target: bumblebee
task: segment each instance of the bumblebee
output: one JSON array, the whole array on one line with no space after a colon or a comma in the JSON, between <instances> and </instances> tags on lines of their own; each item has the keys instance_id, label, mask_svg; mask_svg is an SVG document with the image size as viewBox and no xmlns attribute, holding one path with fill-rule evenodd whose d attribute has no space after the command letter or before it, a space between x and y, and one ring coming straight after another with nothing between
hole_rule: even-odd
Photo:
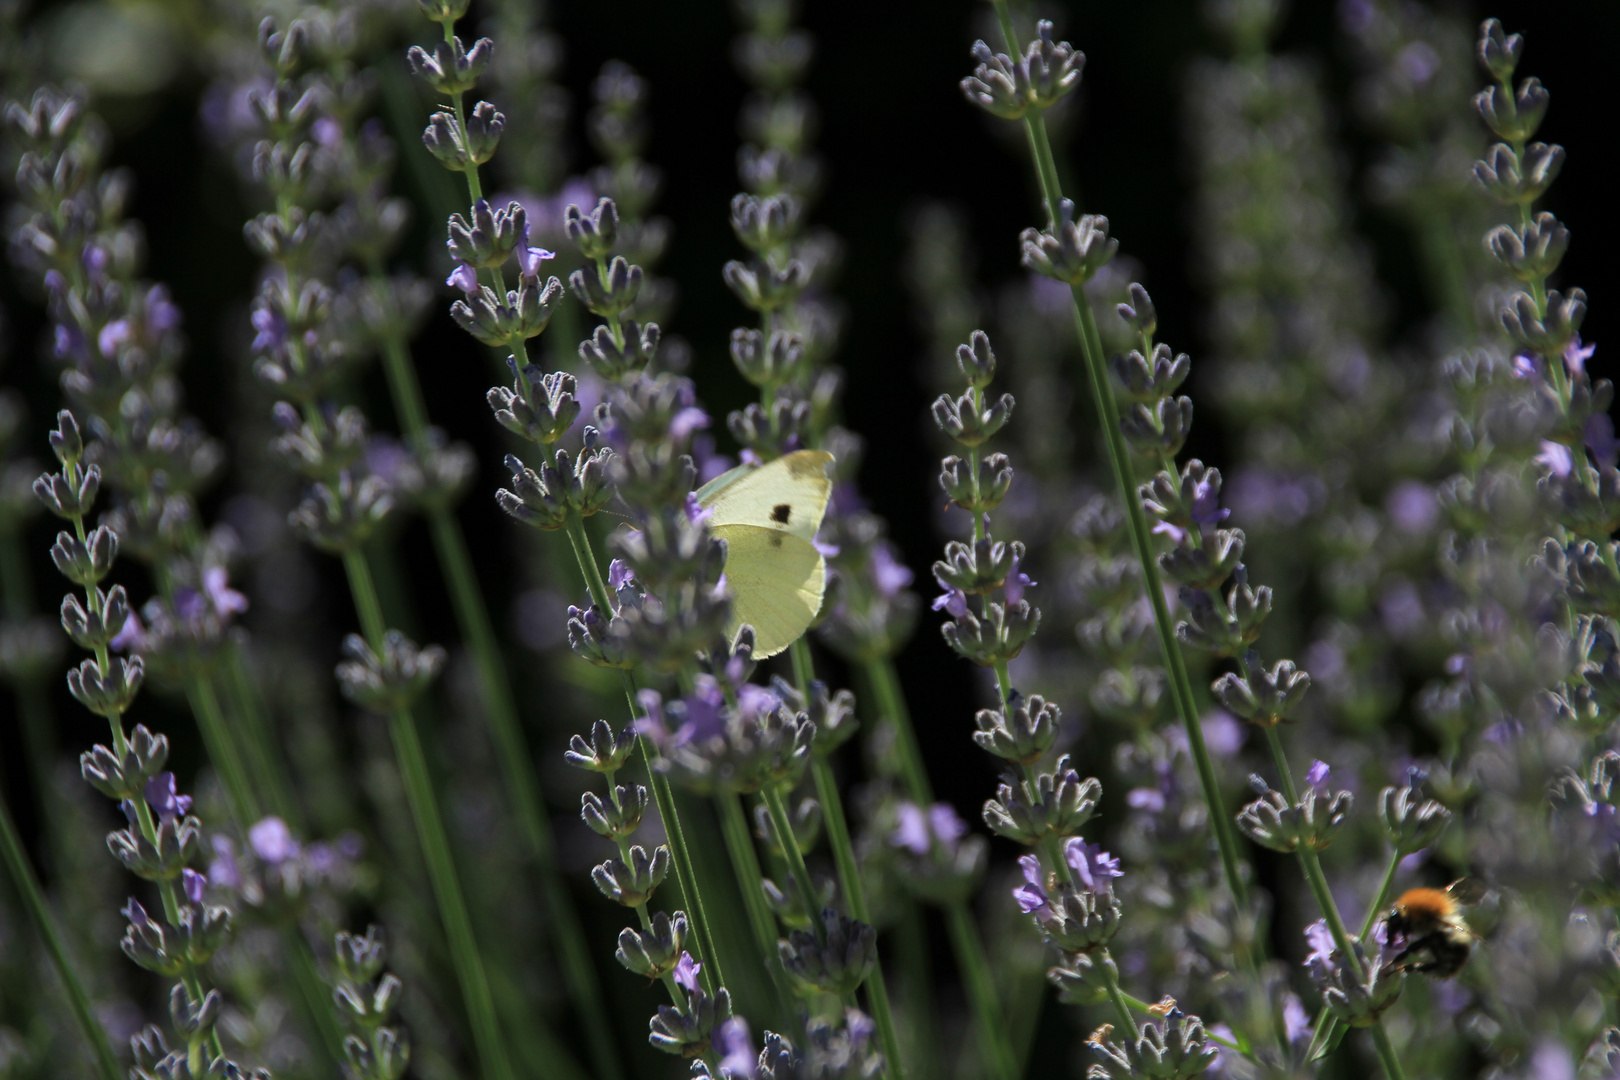
<instances>
[{"instance_id":1,"label":"bumblebee","mask_svg":"<svg viewBox=\"0 0 1620 1080\"><path fill-rule=\"evenodd\" d=\"M1477 937L1464 920L1461 910L1464 904L1476 902L1484 890L1471 879L1462 879L1443 889L1415 888L1402 893L1386 916L1385 923L1389 945L1397 950L1389 965L1392 970L1417 972L1439 979L1453 978L1466 965Z\"/></svg>"}]
</instances>

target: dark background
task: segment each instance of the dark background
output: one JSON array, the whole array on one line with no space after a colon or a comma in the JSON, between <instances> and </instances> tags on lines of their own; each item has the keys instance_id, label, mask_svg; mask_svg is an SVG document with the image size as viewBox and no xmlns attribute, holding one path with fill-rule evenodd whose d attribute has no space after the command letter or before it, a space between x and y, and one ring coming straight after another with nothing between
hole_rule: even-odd
<instances>
[{"instance_id":1,"label":"dark background","mask_svg":"<svg viewBox=\"0 0 1620 1080\"><path fill-rule=\"evenodd\" d=\"M936 461L920 367L923 347L901 271L907 214L924 199L949 200L969 215L981 285L991 288L1018 274L1016 234L1038 217L1030 166L1020 144L995 136L996 121L966 104L956 84L971 68L968 46L991 29L987 3L814 0L801 13L819 48L807 88L822 113L817 148L827 167L825 193L812 215L847 245L839 290L850 314L838 361L848 373L847 422L869 441L862 488L889 523L924 596L933 594L926 570L941 544L935 529ZM657 211L674 223L673 244L659 271L679 283L682 299L669 327L693 344L697 384L717 419L749 396L725 354L730 329L751 319L721 282L720 267L742 253L727 224L739 137L736 119L745 89L728 58L736 27L728 4L633 0L557 3L551 21L567 45L562 76L574 98L572 172L596 163L582 132L590 82L607 58L626 59L652 84L650 158L665 174ZM1161 338L1200 359L1207 306L1192 270L1192 176L1182 102L1189 63L1220 50L1189 1L1052 5L1062 34L1088 54L1078 115L1059 154L1069 189L1086 209L1107 214L1123 250L1140 261L1161 316ZM145 223L150 248L148 277L168 283L187 320L190 351L185 372L191 407L215 434L230 425L228 385L256 271L239 231L250 210L238 200L236 180L201 136L195 110L208 75L199 64L141 103L98 101L114 122L113 163L130 166L138 179L130 215ZM1564 144L1570 156L1547 204L1574 233L1558 283L1586 288L1591 308L1582 335L1599 346L1593 369L1608 372L1617 200L1615 172L1602 163L1614 138L1613 72L1620 6L1600 0L1558 3L1517 0L1465 15L1496 14L1529 42L1520 73L1538 75L1552 90L1552 108L1539 138ZM1391 309L1390 342L1412 339L1431 315L1412 246L1398 224L1366 200L1362 173L1376 152L1347 113L1352 64L1329 3L1299 2L1288 16L1274 51L1311 58L1334 105L1359 232L1373 247ZM434 420L479 449L483 472L462 513L490 594L498 595L511 525L488 497L501 476L497 440L483 399L488 367L477 346L449 322L447 296L415 350ZM945 649L926 611L915 639L898 661L939 793L969 816L986 794L993 768L968 740L970 670ZM30 293L8 278L0 291L8 316L10 357L3 376L23 388L37 409L30 451L44 457L43 426L57 399L53 378L34 358L44 323ZM425 539L412 533L406 551L425 586L420 601L429 639L454 636ZM0 722L0 772L25 827L33 818L13 724ZM60 745L79 749L105 734L62 693ZM50 602L61 585L44 556L49 537L41 525L33 550L41 601ZM1221 433L1214 409L1199 411L1198 452L1221 463ZM407 255L427 252L442 226L425 215ZM414 130L395 132L403 154L423 153ZM333 604L343 624L324 628L333 640L350 629L347 605ZM423 260L423 273L442 279L440 260ZM343 589L334 564L326 587ZM401 192L415 195L402 167Z\"/></svg>"}]
</instances>

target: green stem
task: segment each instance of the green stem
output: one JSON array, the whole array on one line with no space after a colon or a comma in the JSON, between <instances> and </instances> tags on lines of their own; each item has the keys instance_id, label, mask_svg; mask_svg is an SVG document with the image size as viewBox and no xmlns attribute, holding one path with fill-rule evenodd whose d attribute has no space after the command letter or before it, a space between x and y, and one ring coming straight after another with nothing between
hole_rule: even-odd
<instances>
[{"instance_id":1,"label":"green stem","mask_svg":"<svg viewBox=\"0 0 1620 1080\"><path fill-rule=\"evenodd\" d=\"M308 941L296 926L286 928L294 978L310 1020L326 1052L334 1063L344 1061L344 1033L334 1015L331 993L319 973Z\"/></svg>"},{"instance_id":2,"label":"green stem","mask_svg":"<svg viewBox=\"0 0 1620 1080\"><path fill-rule=\"evenodd\" d=\"M303 832L306 826L301 808L294 794L287 766L267 725L258 690L252 680L240 647L228 642L224 647L223 667L226 680L224 690L235 719L233 728L243 734L243 742L260 785L260 789L271 808L297 831Z\"/></svg>"},{"instance_id":3,"label":"green stem","mask_svg":"<svg viewBox=\"0 0 1620 1080\"><path fill-rule=\"evenodd\" d=\"M1096 968L1102 972L1108 996L1121 1023L1133 1040L1138 1034L1138 1029L1129 1004L1119 985L1116 972L1105 949Z\"/></svg>"},{"instance_id":4,"label":"green stem","mask_svg":"<svg viewBox=\"0 0 1620 1080\"><path fill-rule=\"evenodd\" d=\"M1359 940L1366 940L1371 933L1378 918L1388 903L1394 878L1405 855L1399 848L1394 848L1391 853L1379 890L1367 913L1359 935ZM1330 1011L1324 1007L1319 1012L1313 1025L1313 1033L1306 1060L1313 1061L1321 1054L1323 1048L1331 1043L1340 1024Z\"/></svg>"},{"instance_id":5,"label":"green stem","mask_svg":"<svg viewBox=\"0 0 1620 1080\"><path fill-rule=\"evenodd\" d=\"M1248 906L1247 887L1240 870L1238 850L1201 728L1191 684L1164 595L1157 562L1120 425L1118 407L1103 368L1103 349L1083 287L1075 284L1072 290L1079 343L1094 403L1102 423L1112 468L1127 514L1129 530L1143 570L1145 589L1151 603L1175 703L1186 732L1210 818L1228 887L1241 908ZM1037 111L1025 116L1035 164L1050 216L1054 217L1062 196L1055 162L1042 115ZM1005 0L993 0L1010 56L1020 52Z\"/></svg>"},{"instance_id":6,"label":"green stem","mask_svg":"<svg viewBox=\"0 0 1620 1080\"><path fill-rule=\"evenodd\" d=\"M719 955L714 946L690 854L668 779L655 769L651 751L646 740L639 740L649 785L653 792L671 853L679 889L699 947L699 959L706 961L702 972L707 980L712 974L713 986L724 985ZM593 602L605 615L616 610L580 518L569 514L565 526L580 571ZM637 686L629 670L622 674L625 695L632 717L638 716Z\"/></svg>"},{"instance_id":7,"label":"green stem","mask_svg":"<svg viewBox=\"0 0 1620 1080\"><path fill-rule=\"evenodd\" d=\"M1008 1040L1007 1024L1001 1013L997 996L977 928L966 903L954 902L945 906L946 922L963 981L975 1013L981 1052L989 1075L1004 1080L1016 1080L1019 1068Z\"/></svg>"},{"instance_id":8,"label":"green stem","mask_svg":"<svg viewBox=\"0 0 1620 1080\"><path fill-rule=\"evenodd\" d=\"M820 908L805 862L779 791L768 785L760 791L779 838L803 906L818 940L824 940L825 929L820 917ZM891 1080L904 1080L904 1067L882 967L879 960L866 979L867 996L888 1064L887 1077ZM841 881L852 915L864 923L868 921L864 896L850 849L847 870L850 876L845 880L846 866L835 842ZM832 833L830 808L837 805L835 789L833 800L823 799L823 809ZM846 827L843 845L849 844Z\"/></svg>"},{"instance_id":9,"label":"green stem","mask_svg":"<svg viewBox=\"0 0 1620 1080\"><path fill-rule=\"evenodd\" d=\"M1364 968L1356 954L1322 869L1317 852L1303 845L1296 852L1306 882L1334 940L1339 956L1354 978L1365 982ZM1298 802L1297 787L1275 726L1266 727L1267 743L1282 782L1284 794L1291 805ZM1380 1020L1375 1020L1371 1027L1376 1050L1389 1080L1405 1080L1403 1070Z\"/></svg>"},{"instance_id":10,"label":"green stem","mask_svg":"<svg viewBox=\"0 0 1620 1080\"><path fill-rule=\"evenodd\" d=\"M784 1005L792 1000L792 991L786 980L777 947L777 932L774 918L761 887L764 876L741 799L736 792L727 790L715 794L721 828L753 936L779 998L768 1005L780 1018L788 1015Z\"/></svg>"},{"instance_id":11,"label":"green stem","mask_svg":"<svg viewBox=\"0 0 1620 1080\"><path fill-rule=\"evenodd\" d=\"M925 809L934 802L933 796L913 724L901 690L898 676L889 657L868 658L863 665L877 701L879 714L893 726L901 776L911 800Z\"/></svg>"},{"instance_id":12,"label":"green stem","mask_svg":"<svg viewBox=\"0 0 1620 1080\"><path fill-rule=\"evenodd\" d=\"M388 713L389 727L402 782L439 910L485 1076L495 1080L516 1080L500 1032L488 981L473 931L418 733L410 710L402 707ZM365 555L352 548L342 557L362 629L373 650L381 654L386 628Z\"/></svg>"},{"instance_id":13,"label":"green stem","mask_svg":"<svg viewBox=\"0 0 1620 1080\"><path fill-rule=\"evenodd\" d=\"M263 817L257 795L249 782L239 748L224 720L211 679L206 671L197 671L187 681L186 694L210 758L219 770L234 816L244 830Z\"/></svg>"},{"instance_id":14,"label":"green stem","mask_svg":"<svg viewBox=\"0 0 1620 1080\"><path fill-rule=\"evenodd\" d=\"M83 1035L93 1051L102 1080L122 1080L123 1071L107 1034L97 1019L87 992L71 962L57 927L16 830L4 798L0 794L0 849L18 891L67 993L68 1001Z\"/></svg>"},{"instance_id":15,"label":"green stem","mask_svg":"<svg viewBox=\"0 0 1620 1080\"><path fill-rule=\"evenodd\" d=\"M478 669L489 726L514 814L533 855L549 915L550 935L557 948L575 1005L587 1029L586 1038L595 1068L607 1080L620 1080L623 1069L581 923L558 866L552 829L531 761L497 639L460 525L447 506L436 504L427 509L429 529L460 629ZM428 414L406 344L397 334L389 333L383 343L384 370L401 426L409 443L420 450L426 444ZM374 282L384 277L375 264L370 270Z\"/></svg>"}]
</instances>

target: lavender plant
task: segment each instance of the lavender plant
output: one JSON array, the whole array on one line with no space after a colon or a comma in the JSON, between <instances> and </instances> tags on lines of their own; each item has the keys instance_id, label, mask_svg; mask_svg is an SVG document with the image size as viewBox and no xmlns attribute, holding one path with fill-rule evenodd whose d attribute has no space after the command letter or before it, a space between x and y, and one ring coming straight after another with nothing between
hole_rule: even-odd
<instances>
[{"instance_id":1,"label":"lavender plant","mask_svg":"<svg viewBox=\"0 0 1620 1080\"><path fill-rule=\"evenodd\" d=\"M1009 172L964 128L939 171L924 123L871 125L873 101L932 122L952 20L912 21L881 61L836 9L739 0L728 31L707 11L615 10L442 0L249 6L226 0L196 9L97 7L107 25L0 10L0 74L11 89L15 355L39 336L48 382L14 358L0 405L0 574L6 617L0 655L22 722L1 725L0 1076L405 1075L696 1075L713 1080L1035 1075L1608 1077L1620 1059L1615 901L1620 467L1601 355L1579 338L1588 298L1563 282L1570 233L1545 200L1565 151L1536 142L1548 96L1518 72L1525 43L1488 20L1473 50L1491 82L1471 103L1462 25L1421 5L1345 0L1333 26L1258 0L1207 5L1218 58L1190 63L1186 140L1141 156L1172 95L1112 98L1143 62L1120 10L1098 19L1094 75L1052 23L996 0L962 92L1030 162L1036 225L1008 197ZM55 700L58 640L30 612L46 547L35 507L60 519L52 560L75 584L61 622L89 654L66 685L110 730L81 769L127 816L108 844L146 882L129 902L86 862L86 811L55 778L84 717ZM1120 181L1181 153L1192 184L1193 291L1161 257L1167 225ZM210 74L196 158L151 141L193 103L168 54ZM742 81L736 175L698 160L731 91L718 40ZM930 562L944 634L916 637L915 574ZM30 415L56 415L51 473L26 463ZM1194 39L1156 34L1147 72L1177 71ZM883 179L910 171L938 202L906 211ZM905 278L926 348L901 339L893 285ZM938 469L914 478L920 423L941 448ZM557 802L575 768L592 775L576 818ZM37 67L88 81L29 96ZM1081 204L1079 179L1139 251ZM503 463L494 502L461 497ZM116 927L136 970L106 965ZM883 145L853 157L863 116Z\"/></svg>"}]
</instances>

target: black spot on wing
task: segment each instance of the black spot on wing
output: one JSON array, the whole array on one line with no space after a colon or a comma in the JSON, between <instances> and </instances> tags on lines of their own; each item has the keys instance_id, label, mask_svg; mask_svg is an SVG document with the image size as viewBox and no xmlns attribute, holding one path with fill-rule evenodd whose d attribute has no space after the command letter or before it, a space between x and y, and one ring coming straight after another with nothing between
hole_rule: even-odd
<instances>
[{"instance_id":1,"label":"black spot on wing","mask_svg":"<svg viewBox=\"0 0 1620 1080\"><path fill-rule=\"evenodd\" d=\"M771 515L772 520L783 525L789 523L791 512L791 508L790 504L778 504L773 509Z\"/></svg>"},{"instance_id":2,"label":"black spot on wing","mask_svg":"<svg viewBox=\"0 0 1620 1080\"><path fill-rule=\"evenodd\" d=\"M783 544L783 540L781 535L772 535L769 542L773 548L781 548Z\"/></svg>"}]
</instances>

